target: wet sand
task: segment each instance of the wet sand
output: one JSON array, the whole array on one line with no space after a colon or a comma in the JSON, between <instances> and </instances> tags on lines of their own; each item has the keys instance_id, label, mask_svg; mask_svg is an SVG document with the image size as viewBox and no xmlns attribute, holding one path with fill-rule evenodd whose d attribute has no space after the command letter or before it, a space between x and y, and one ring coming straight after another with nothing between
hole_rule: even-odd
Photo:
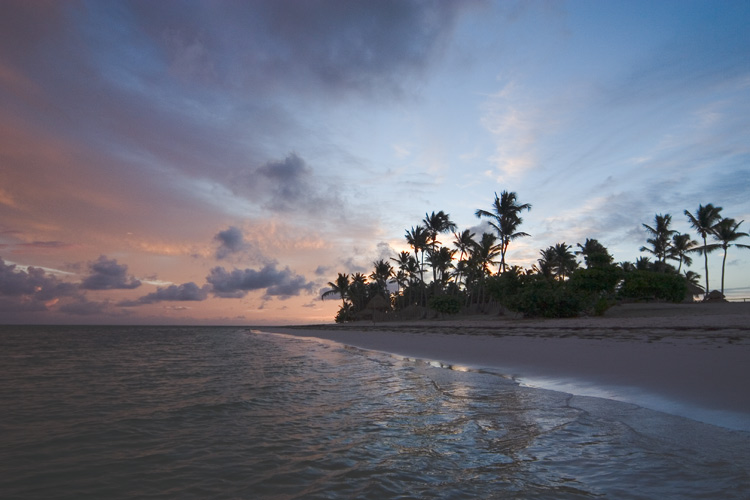
<instances>
[{"instance_id":1,"label":"wet sand","mask_svg":"<svg viewBox=\"0 0 750 500\"><path fill-rule=\"evenodd\" d=\"M315 325L288 327L265 327L267 331L324 339L360 348L390 353L401 356L492 371L512 376L523 384L578 394L605 397L750 432L750 303L698 303L694 304L631 304L613 307L602 317L543 320L529 320L508 316L482 316L424 321Z\"/></svg>"}]
</instances>

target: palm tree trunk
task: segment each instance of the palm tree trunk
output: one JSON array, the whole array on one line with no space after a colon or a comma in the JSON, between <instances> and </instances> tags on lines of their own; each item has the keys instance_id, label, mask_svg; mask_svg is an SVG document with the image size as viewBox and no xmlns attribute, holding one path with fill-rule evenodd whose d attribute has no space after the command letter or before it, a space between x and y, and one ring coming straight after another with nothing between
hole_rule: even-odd
<instances>
[{"instance_id":1,"label":"palm tree trunk","mask_svg":"<svg viewBox=\"0 0 750 500\"><path fill-rule=\"evenodd\" d=\"M724 295L724 282L725 266L727 254L727 248L724 248L724 254L722 264L722 272L721 285L721 289L722 299Z\"/></svg>"},{"instance_id":2,"label":"palm tree trunk","mask_svg":"<svg viewBox=\"0 0 750 500\"><path fill-rule=\"evenodd\" d=\"M707 241L705 236L703 237L704 243L704 258L705 272L706 286L705 290L704 299L708 297L709 289L709 279L708 264L707 255L708 251L706 247L707 245Z\"/></svg>"}]
</instances>

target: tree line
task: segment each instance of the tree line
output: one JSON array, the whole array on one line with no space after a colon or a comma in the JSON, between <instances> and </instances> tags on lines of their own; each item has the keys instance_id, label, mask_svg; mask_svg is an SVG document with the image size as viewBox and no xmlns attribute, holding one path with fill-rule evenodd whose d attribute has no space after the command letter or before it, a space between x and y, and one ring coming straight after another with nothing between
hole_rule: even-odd
<instances>
[{"instance_id":1,"label":"tree line","mask_svg":"<svg viewBox=\"0 0 750 500\"><path fill-rule=\"evenodd\" d=\"M724 291L724 274L727 252L730 247L750 248L736 241L749 235L738 230L743 221L721 217L722 208L712 204L700 205L695 212L683 211L702 243L671 229L672 217L668 214L656 214L653 224L642 224L647 234L646 244L639 250L648 254L633 262L616 263L607 248L594 238L574 246L561 242L541 250L538 261L529 269L509 265L506 254L512 242L531 235L519 230L523 222L522 214L531 210L531 204L519 202L516 192L503 191L495 197L489 210L477 209L474 216L487 221L492 231L478 236L469 230L460 231L445 211L427 213L420 223L406 230L404 237L411 251L402 251L394 257L374 261L370 275L339 273L322 297L338 296L342 302L334 320L342 322L366 318L374 309L387 313L426 306L440 313L455 313L468 308L482 309L489 304L498 304L529 316L574 316L583 312L599 314L617 300L656 300L683 301L688 294L709 293L708 254L723 248L721 295ZM698 284L699 274L682 268L689 267L695 254L704 256L705 289ZM447 234L453 236L449 247L441 242Z\"/></svg>"}]
</instances>

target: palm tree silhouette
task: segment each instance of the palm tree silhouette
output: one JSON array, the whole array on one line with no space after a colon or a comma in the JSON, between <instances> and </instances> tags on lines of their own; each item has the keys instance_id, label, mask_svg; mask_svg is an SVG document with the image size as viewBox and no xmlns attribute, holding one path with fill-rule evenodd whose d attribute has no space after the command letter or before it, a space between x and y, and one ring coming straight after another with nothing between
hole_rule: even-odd
<instances>
[{"instance_id":1,"label":"palm tree silhouette","mask_svg":"<svg viewBox=\"0 0 750 500\"><path fill-rule=\"evenodd\" d=\"M510 242L521 237L530 236L526 233L517 231L523 220L520 216L521 211L532 209L529 203L519 204L517 200L517 196L515 192L502 191L500 197L495 192L495 199L492 207L492 211L488 211L481 209L476 210L475 215L479 218L485 217L490 219L489 224L496 232L500 240L500 253L501 259L498 274L502 273L506 267L505 257Z\"/></svg>"},{"instance_id":2,"label":"palm tree silhouette","mask_svg":"<svg viewBox=\"0 0 750 500\"><path fill-rule=\"evenodd\" d=\"M423 226L419 225L412 228L406 232L405 236L408 244L413 248L415 257L419 265L420 282L424 285L423 273L424 263L424 255L429 243L429 234ZM419 254L421 251L421 261Z\"/></svg>"},{"instance_id":3,"label":"palm tree silhouette","mask_svg":"<svg viewBox=\"0 0 750 500\"><path fill-rule=\"evenodd\" d=\"M448 283L450 276L449 270L453 267L452 261L455 254L455 250L451 250L447 247L440 247L437 251L430 253L427 260L436 272L434 282L437 286L444 286ZM439 290L437 287L435 291Z\"/></svg>"},{"instance_id":4,"label":"palm tree silhouette","mask_svg":"<svg viewBox=\"0 0 750 500\"><path fill-rule=\"evenodd\" d=\"M496 244L497 238L496 236L490 233L483 233L482 237L479 242L475 243L472 255L478 268L482 271L482 274L488 276L492 274L490 266L497 264L496 257L501 254L501 244Z\"/></svg>"},{"instance_id":5,"label":"palm tree silhouette","mask_svg":"<svg viewBox=\"0 0 750 500\"><path fill-rule=\"evenodd\" d=\"M388 293L387 285L388 281L394 273L394 271L390 263L382 259L374 262L373 261L374 271L370 274L370 278L376 283L378 289L378 293L387 297Z\"/></svg>"},{"instance_id":6,"label":"palm tree silhouette","mask_svg":"<svg viewBox=\"0 0 750 500\"><path fill-rule=\"evenodd\" d=\"M702 247L695 248L691 251L703 253L704 257L705 275L705 294L709 294L709 279L707 255L712 251L718 249L721 245L708 245L707 241L707 237L716 225L722 218L720 214L722 207L714 207L711 203L704 206L700 204L694 215L687 210L683 211L691 225L702 238L704 243Z\"/></svg>"},{"instance_id":7,"label":"palm tree silhouette","mask_svg":"<svg viewBox=\"0 0 750 500\"><path fill-rule=\"evenodd\" d=\"M712 231L713 237L718 241L720 246L724 251L722 266L721 291L722 297L724 293L724 282L725 266L728 247L733 246L750 249L750 245L746 245L738 243L732 243L736 240L748 236L748 233L740 232L737 231L739 227L744 221L737 222L731 218L725 218L715 225Z\"/></svg>"},{"instance_id":8,"label":"palm tree silhouette","mask_svg":"<svg viewBox=\"0 0 750 500\"><path fill-rule=\"evenodd\" d=\"M679 265L677 270L678 274L680 273L682 264L689 266L692 264L692 258L688 255L698 244L697 240L692 240L689 234L685 234L675 233L672 238L672 243L669 252L668 258L670 259L679 261Z\"/></svg>"},{"instance_id":9,"label":"palm tree silhouette","mask_svg":"<svg viewBox=\"0 0 750 500\"><path fill-rule=\"evenodd\" d=\"M666 259L671 249L671 236L677 232L669 228L672 217L668 214L656 214L654 218L654 227L650 226L646 224L642 224L652 237L647 239L647 243L651 244L651 249L645 246L640 249L641 252L648 252L656 257L656 267L663 272Z\"/></svg>"},{"instance_id":10,"label":"palm tree silhouette","mask_svg":"<svg viewBox=\"0 0 750 500\"><path fill-rule=\"evenodd\" d=\"M461 266L461 263L464 262L464 256L469 253L476 243L474 239L475 233L473 233L467 229L460 233L454 233L454 245L460 253L459 258L459 265L457 268L457 282L460 286L462 271L465 266Z\"/></svg>"},{"instance_id":11,"label":"palm tree silhouette","mask_svg":"<svg viewBox=\"0 0 750 500\"><path fill-rule=\"evenodd\" d=\"M572 247L563 242L547 248L547 249L540 251L541 257L538 261L540 274L549 277L554 276L561 281L564 281L565 277L570 275L578 266L575 256L571 251Z\"/></svg>"},{"instance_id":12,"label":"palm tree silhouette","mask_svg":"<svg viewBox=\"0 0 750 500\"><path fill-rule=\"evenodd\" d=\"M328 286L332 289L327 291L322 294L321 299L325 299L327 296L334 295L339 295L342 300L342 307L346 307L346 298L348 298L349 289L350 285L349 279L349 275L347 274L338 273L337 279L333 282L328 282Z\"/></svg>"},{"instance_id":13,"label":"palm tree silhouette","mask_svg":"<svg viewBox=\"0 0 750 500\"><path fill-rule=\"evenodd\" d=\"M578 243L577 245L580 249L574 253L583 257L585 264L587 268L607 266L612 263L613 258L609 253L606 247L600 243L597 239L591 239L587 238L583 244Z\"/></svg>"},{"instance_id":14,"label":"palm tree silhouette","mask_svg":"<svg viewBox=\"0 0 750 500\"><path fill-rule=\"evenodd\" d=\"M435 261L439 258L436 255L438 251L437 246L440 242L436 240L438 235L447 232L455 230L457 226L450 220L450 216L441 210L437 213L433 211L430 215L426 213L422 222L428 234L429 240L429 251L430 257L429 261ZM437 270L436 266L432 265L433 275L433 282L437 282Z\"/></svg>"}]
</instances>

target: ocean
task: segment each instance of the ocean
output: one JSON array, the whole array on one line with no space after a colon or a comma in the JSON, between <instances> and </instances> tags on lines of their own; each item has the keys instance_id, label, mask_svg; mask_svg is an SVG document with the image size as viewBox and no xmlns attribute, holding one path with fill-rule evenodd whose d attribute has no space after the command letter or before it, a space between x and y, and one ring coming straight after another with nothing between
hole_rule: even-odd
<instances>
[{"instance_id":1,"label":"ocean","mask_svg":"<svg viewBox=\"0 0 750 500\"><path fill-rule=\"evenodd\" d=\"M9 499L211 498L216 499L369 499L406 498L469 499L701 498L744 499L750 497L750 433L713 426L615 401L521 386L509 377L349 348L338 344L235 327L5 326L0 328L0 498Z\"/></svg>"}]
</instances>

